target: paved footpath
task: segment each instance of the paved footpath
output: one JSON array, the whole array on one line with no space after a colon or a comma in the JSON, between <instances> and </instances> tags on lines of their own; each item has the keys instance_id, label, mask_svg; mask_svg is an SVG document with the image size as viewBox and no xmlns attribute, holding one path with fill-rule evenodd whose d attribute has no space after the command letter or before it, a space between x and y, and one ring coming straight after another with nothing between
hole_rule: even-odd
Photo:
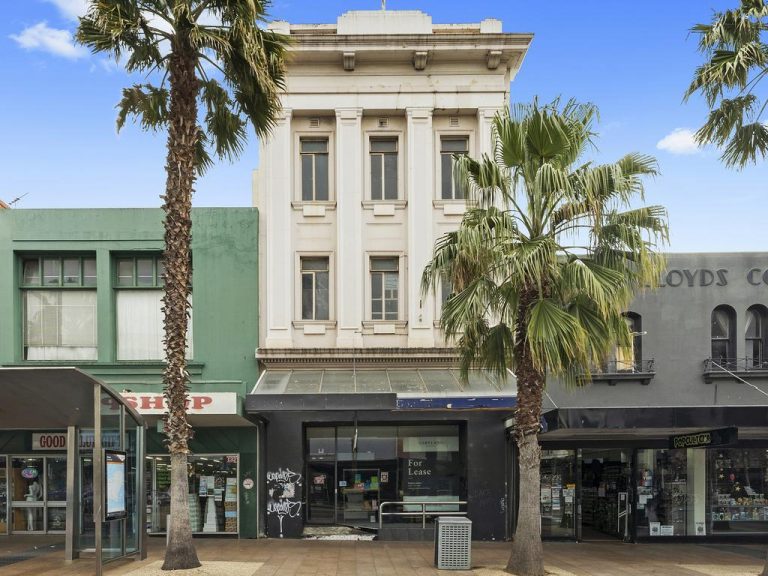
<instances>
[{"instance_id":1,"label":"paved footpath","mask_svg":"<svg viewBox=\"0 0 768 576\"><path fill-rule=\"evenodd\" d=\"M509 547L506 543L473 543L472 558L474 571L437 571L433 566L433 547L430 543L275 540L247 540L199 538L195 542L201 561L246 561L263 563L252 576L420 576L424 575L461 576L489 576L506 563ZM754 545L656 544L625 544L611 542L607 543L545 543L546 566L553 575L561 576L757 576L762 568L763 547ZM93 560L83 559L67 564L62 560L63 550L59 548L30 559L6 565L0 564L0 576L77 576L94 574ZM106 576L125 576L142 565L162 559L164 539L150 537L148 558L146 562L122 561L105 566ZM11 549L0 537L0 557ZM24 547L26 542L17 542L18 546Z\"/></svg>"}]
</instances>

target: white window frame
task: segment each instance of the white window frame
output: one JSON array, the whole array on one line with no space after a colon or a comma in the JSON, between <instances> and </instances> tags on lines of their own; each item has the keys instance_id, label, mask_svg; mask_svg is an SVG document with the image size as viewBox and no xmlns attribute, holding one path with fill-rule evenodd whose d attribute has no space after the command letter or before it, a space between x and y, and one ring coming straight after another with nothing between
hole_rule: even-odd
<instances>
[{"instance_id":1,"label":"white window frame","mask_svg":"<svg viewBox=\"0 0 768 576\"><path fill-rule=\"evenodd\" d=\"M442 142L443 138L451 138L466 137L468 140L468 155L473 158L477 157L475 149L475 129L448 129L444 130L436 130L435 135L434 158L434 200L436 205L447 203L466 203L468 198L460 199L446 199L442 198L442 173L441 158Z\"/></svg>"},{"instance_id":2,"label":"white window frame","mask_svg":"<svg viewBox=\"0 0 768 576\"><path fill-rule=\"evenodd\" d=\"M301 326L305 324L317 324L321 325L332 326L336 324L335 291L336 280L335 275L335 253L326 251L300 251L295 254L295 261L294 268L296 271L295 279L294 302L294 326ZM328 258L329 286L329 316L328 320L322 320L302 319L302 272L301 261L305 258Z\"/></svg>"},{"instance_id":3,"label":"white window frame","mask_svg":"<svg viewBox=\"0 0 768 576\"><path fill-rule=\"evenodd\" d=\"M395 251L383 252L366 252L365 259L365 323L404 325L406 322L407 300L407 286L406 259L403 253ZM398 318L395 320L373 319L372 306L372 278L371 261L378 258L396 258L398 261Z\"/></svg>"},{"instance_id":4,"label":"white window frame","mask_svg":"<svg viewBox=\"0 0 768 576\"><path fill-rule=\"evenodd\" d=\"M364 133L365 139L365 151L364 165L365 175L365 203L388 204L404 204L406 195L404 174L405 172L405 160L403 147L404 139L402 131L367 131ZM392 139L396 140L397 152L397 198L393 199L373 199L372 180L371 173L372 169L371 156L371 140L384 140Z\"/></svg>"},{"instance_id":5,"label":"white window frame","mask_svg":"<svg viewBox=\"0 0 768 576\"><path fill-rule=\"evenodd\" d=\"M294 145L293 160L294 168L293 172L294 184L293 204L296 206L308 205L312 204L323 205L335 204L335 142L334 133L326 129L320 129L316 130L305 130L294 132ZM302 191L302 181L301 140L319 140L322 139L328 139L328 200L303 200Z\"/></svg>"}]
</instances>

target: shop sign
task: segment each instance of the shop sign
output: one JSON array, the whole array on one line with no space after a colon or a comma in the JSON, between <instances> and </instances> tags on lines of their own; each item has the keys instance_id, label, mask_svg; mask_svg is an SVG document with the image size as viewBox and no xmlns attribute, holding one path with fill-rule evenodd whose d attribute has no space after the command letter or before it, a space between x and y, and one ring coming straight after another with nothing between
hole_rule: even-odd
<instances>
[{"instance_id":1,"label":"shop sign","mask_svg":"<svg viewBox=\"0 0 768 576\"><path fill-rule=\"evenodd\" d=\"M670 449L692 448L730 445L736 443L738 439L738 427L723 428L683 435L670 436L669 445Z\"/></svg>"},{"instance_id":2,"label":"shop sign","mask_svg":"<svg viewBox=\"0 0 768 576\"><path fill-rule=\"evenodd\" d=\"M237 392L216 392L214 393L189 393L187 400L187 413L192 415L203 414L229 415L238 413ZM121 394L126 402L140 414L145 415L162 415L167 412L167 405L163 394L159 393L138 394L129 392L125 392Z\"/></svg>"},{"instance_id":3,"label":"shop sign","mask_svg":"<svg viewBox=\"0 0 768 576\"><path fill-rule=\"evenodd\" d=\"M403 438L403 452L459 452L458 437L454 436L425 436L423 437L407 437Z\"/></svg>"},{"instance_id":4,"label":"shop sign","mask_svg":"<svg viewBox=\"0 0 768 576\"><path fill-rule=\"evenodd\" d=\"M55 451L67 449L67 434L62 432L54 433L32 433L32 439L31 448L35 451ZM93 430L81 430L79 437L79 450L93 450L95 443L95 439ZM120 448L120 442L119 433L110 431L102 433L102 448Z\"/></svg>"}]
</instances>

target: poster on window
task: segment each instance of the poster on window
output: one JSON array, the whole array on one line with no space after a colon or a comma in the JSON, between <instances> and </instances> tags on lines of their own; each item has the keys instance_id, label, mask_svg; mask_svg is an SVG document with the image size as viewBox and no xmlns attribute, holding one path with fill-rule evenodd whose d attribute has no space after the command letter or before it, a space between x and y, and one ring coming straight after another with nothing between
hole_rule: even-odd
<instances>
[{"instance_id":1,"label":"poster on window","mask_svg":"<svg viewBox=\"0 0 768 576\"><path fill-rule=\"evenodd\" d=\"M125 469L126 461L126 456L125 452L105 450L104 455L105 501L105 520L107 521L126 517L126 489L125 485L126 479Z\"/></svg>"}]
</instances>

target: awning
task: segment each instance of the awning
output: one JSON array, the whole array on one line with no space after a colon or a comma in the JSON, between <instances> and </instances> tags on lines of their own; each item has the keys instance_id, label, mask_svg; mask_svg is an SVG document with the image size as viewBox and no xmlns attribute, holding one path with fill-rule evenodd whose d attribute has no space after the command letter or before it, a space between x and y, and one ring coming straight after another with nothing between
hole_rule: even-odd
<instances>
[{"instance_id":1,"label":"awning","mask_svg":"<svg viewBox=\"0 0 768 576\"><path fill-rule=\"evenodd\" d=\"M514 375L500 380L486 371L472 370L466 383L462 382L458 370L443 368L394 369L268 369L263 372L252 392L246 399L246 410L251 413L279 410L410 410L509 409L515 406L517 388Z\"/></svg>"}]
</instances>

